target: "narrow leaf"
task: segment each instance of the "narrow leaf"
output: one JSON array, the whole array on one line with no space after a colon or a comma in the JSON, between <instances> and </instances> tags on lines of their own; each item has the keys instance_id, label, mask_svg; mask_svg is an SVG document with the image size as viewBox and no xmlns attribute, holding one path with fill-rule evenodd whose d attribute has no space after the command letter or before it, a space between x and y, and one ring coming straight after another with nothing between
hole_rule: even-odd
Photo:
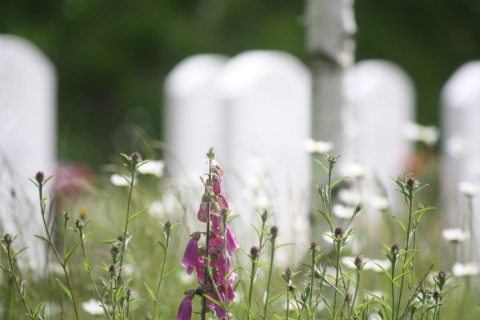
<instances>
[{"instance_id":1,"label":"narrow leaf","mask_svg":"<svg viewBox=\"0 0 480 320\"><path fill-rule=\"evenodd\" d=\"M131 216L128 220L129 222L131 221L138 216L148 210L148 208L146 208L138 212Z\"/></svg>"},{"instance_id":2,"label":"narrow leaf","mask_svg":"<svg viewBox=\"0 0 480 320\"><path fill-rule=\"evenodd\" d=\"M72 294L71 296L71 292L57 277L56 280L58 283L68 296L71 302L73 303Z\"/></svg>"}]
</instances>

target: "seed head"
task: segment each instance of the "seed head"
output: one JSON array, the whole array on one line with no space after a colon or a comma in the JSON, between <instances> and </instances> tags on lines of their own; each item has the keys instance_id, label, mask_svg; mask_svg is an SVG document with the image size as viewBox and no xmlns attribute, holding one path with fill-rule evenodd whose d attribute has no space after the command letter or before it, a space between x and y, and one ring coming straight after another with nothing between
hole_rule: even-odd
<instances>
[{"instance_id":1,"label":"seed head","mask_svg":"<svg viewBox=\"0 0 480 320\"><path fill-rule=\"evenodd\" d=\"M336 227L334 231L334 236L337 238L342 238L344 234L344 231L342 227Z\"/></svg>"},{"instance_id":2,"label":"seed head","mask_svg":"<svg viewBox=\"0 0 480 320\"><path fill-rule=\"evenodd\" d=\"M44 173L42 171L38 171L35 176L36 181L37 181L41 186L44 180Z\"/></svg>"},{"instance_id":3,"label":"seed head","mask_svg":"<svg viewBox=\"0 0 480 320\"><path fill-rule=\"evenodd\" d=\"M296 288L297 287L293 284L292 284L288 286L288 291L290 292L294 292Z\"/></svg>"},{"instance_id":4,"label":"seed head","mask_svg":"<svg viewBox=\"0 0 480 320\"><path fill-rule=\"evenodd\" d=\"M411 190L412 190L417 182L414 178L411 177L407 179L406 184L408 189Z\"/></svg>"},{"instance_id":5,"label":"seed head","mask_svg":"<svg viewBox=\"0 0 480 320\"><path fill-rule=\"evenodd\" d=\"M438 291L435 291L433 294L433 298L436 300L440 299L441 295L442 294Z\"/></svg>"},{"instance_id":6,"label":"seed head","mask_svg":"<svg viewBox=\"0 0 480 320\"><path fill-rule=\"evenodd\" d=\"M115 274L116 270L115 265L114 266L113 264L109 266L109 271L108 269L109 274L113 277Z\"/></svg>"},{"instance_id":7,"label":"seed head","mask_svg":"<svg viewBox=\"0 0 480 320\"><path fill-rule=\"evenodd\" d=\"M271 227L270 233L273 238L275 238L278 234L278 226L275 225Z\"/></svg>"},{"instance_id":8,"label":"seed head","mask_svg":"<svg viewBox=\"0 0 480 320\"><path fill-rule=\"evenodd\" d=\"M15 239L12 239L11 235L7 233L8 234L5 234L3 238L3 242L8 245L10 245L13 241Z\"/></svg>"},{"instance_id":9,"label":"seed head","mask_svg":"<svg viewBox=\"0 0 480 320\"><path fill-rule=\"evenodd\" d=\"M358 256L357 256L354 261L354 263L358 270L359 269L360 269L363 263L363 261L362 257Z\"/></svg>"},{"instance_id":10,"label":"seed head","mask_svg":"<svg viewBox=\"0 0 480 320\"><path fill-rule=\"evenodd\" d=\"M260 249L256 246L254 246L250 249L250 253L253 258L259 257L258 256L260 252Z\"/></svg>"},{"instance_id":11,"label":"seed head","mask_svg":"<svg viewBox=\"0 0 480 320\"><path fill-rule=\"evenodd\" d=\"M136 164L137 163L141 161L142 161L142 157L139 152L135 152L131 154L130 159L132 162Z\"/></svg>"},{"instance_id":12,"label":"seed head","mask_svg":"<svg viewBox=\"0 0 480 320\"><path fill-rule=\"evenodd\" d=\"M399 245L395 243L396 244L393 244L390 248L390 249L392 256L396 257L400 251L400 249Z\"/></svg>"}]
</instances>

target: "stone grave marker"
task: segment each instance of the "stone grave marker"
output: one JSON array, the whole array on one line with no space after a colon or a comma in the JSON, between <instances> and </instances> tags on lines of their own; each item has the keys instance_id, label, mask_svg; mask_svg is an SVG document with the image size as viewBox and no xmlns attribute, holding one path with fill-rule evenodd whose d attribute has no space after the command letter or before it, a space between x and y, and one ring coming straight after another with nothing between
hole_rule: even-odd
<instances>
[{"instance_id":1,"label":"stone grave marker","mask_svg":"<svg viewBox=\"0 0 480 320\"><path fill-rule=\"evenodd\" d=\"M225 124L223 120L225 115L214 88L216 76L227 60L225 56L213 54L199 54L187 58L178 64L168 75L165 84L166 103L165 118L164 122L166 147L164 153L168 166L174 177L184 182L189 179L194 179L195 185L199 176L207 170L206 161L206 154L209 148L213 146L218 150L220 160L224 152Z\"/></svg>"},{"instance_id":2,"label":"stone grave marker","mask_svg":"<svg viewBox=\"0 0 480 320\"><path fill-rule=\"evenodd\" d=\"M480 146L478 142L480 138L480 61L471 61L461 66L449 79L443 88L441 97L442 105L442 128L443 134L442 171L443 179L442 183L445 212L449 223L448 228L462 228L468 232L465 219L459 219L459 212L466 213L465 199L458 189L459 182L467 182L479 185L480 181ZM480 210L480 197L476 195L473 199L475 213ZM477 229L480 222L478 215L474 213L474 229ZM476 244L480 244L480 237L476 235Z\"/></svg>"},{"instance_id":3,"label":"stone grave marker","mask_svg":"<svg viewBox=\"0 0 480 320\"><path fill-rule=\"evenodd\" d=\"M33 177L37 171L44 171L46 176L54 175L54 168L56 141L56 110L55 106L56 86L56 77L53 65L39 49L25 39L10 35L0 35L0 208L0 234L8 233L19 236L14 244L17 250L22 246L28 246L25 256L29 258L30 266L38 270L39 266L45 265L45 244L40 240L34 238L34 234L44 235L37 190L27 179ZM50 197L46 189L43 197Z\"/></svg>"},{"instance_id":4,"label":"stone grave marker","mask_svg":"<svg viewBox=\"0 0 480 320\"><path fill-rule=\"evenodd\" d=\"M259 244L250 223L260 228L261 220L254 210L267 208L274 215L269 223L279 225L280 234L279 243L295 242L300 246L309 240L308 216L310 212L311 170L312 162L310 156L304 149L304 143L310 136L310 75L305 66L294 57L286 53L271 51L250 51L237 55L226 63L217 78L217 90L226 113L224 123L226 142L226 156L222 166L231 174L225 179L228 196L234 208L234 213L240 216L232 223L247 230L235 231L242 232L243 247L248 251L251 246ZM291 255L285 255L284 259L303 256L303 250L288 249Z\"/></svg>"}]
</instances>

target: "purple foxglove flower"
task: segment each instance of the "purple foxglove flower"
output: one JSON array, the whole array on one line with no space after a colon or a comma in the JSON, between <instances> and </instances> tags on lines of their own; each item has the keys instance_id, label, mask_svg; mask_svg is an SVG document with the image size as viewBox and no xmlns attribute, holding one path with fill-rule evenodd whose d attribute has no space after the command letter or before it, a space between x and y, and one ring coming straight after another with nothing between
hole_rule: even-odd
<instances>
[{"instance_id":1,"label":"purple foxglove flower","mask_svg":"<svg viewBox=\"0 0 480 320\"><path fill-rule=\"evenodd\" d=\"M193 271L197 263L198 259L198 240L195 235L193 236L192 236L187 245L184 257L181 263L184 268L185 268L188 275L190 275Z\"/></svg>"},{"instance_id":2,"label":"purple foxglove flower","mask_svg":"<svg viewBox=\"0 0 480 320\"><path fill-rule=\"evenodd\" d=\"M232 273L229 278L228 281L228 292L227 290L228 299L232 302L233 302L236 296L236 294L233 289L233 285L236 275L235 273Z\"/></svg>"},{"instance_id":3,"label":"purple foxglove flower","mask_svg":"<svg viewBox=\"0 0 480 320\"><path fill-rule=\"evenodd\" d=\"M227 226L226 234L227 242L227 248L230 254L231 255L232 255L234 251L240 247L238 243L236 242L235 237L229 226Z\"/></svg>"},{"instance_id":4,"label":"purple foxglove flower","mask_svg":"<svg viewBox=\"0 0 480 320\"><path fill-rule=\"evenodd\" d=\"M220 176L222 176L224 175L224 171L222 167L220 165L216 160L213 160L211 164L212 168L212 171L216 173Z\"/></svg>"},{"instance_id":5,"label":"purple foxglove flower","mask_svg":"<svg viewBox=\"0 0 480 320\"><path fill-rule=\"evenodd\" d=\"M229 205L227 200L224 194L222 193L221 193L217 201L220 211L227 210L229 209Z\"/></svg>"},{"instance_id":6,"label":"purple foxglove flower","mask_svg":"<svg viewBox=\"0 0 480 320\"><path fill-rule=\"evenodd\" d=\"M217 305L215 305L215 311L217 316L220 320L227 319L229 315L228 314L223 308ZM225 300L225 295L222 289L223 288L219 288L220 299L223 303L227 302Z\"/></svg>"},{"instance_id":7,"label":"purple foxglove flower","mask_svg":"<svg viewBox=\"0 0 480 320\"><path fill-rule=\"evenodd\" d=\"M219 175L215 174L212 175L213 185L213 191L215 195L220 195L222 192L221 183L221 179Z\"/></svg>"},{"instance_id":8,"label":"purple foxglove flower","mask_svg":"<svg viewBox=\"0 0 480 320\"><path fill-rule=\"evenodd\" d=\"M212 227L213 232L219 237L222 237L220 221L219 221L217 216L215 215L211 215Z\"/></svg>"},{"instance_id":9,"label":"purple foxglove flower","mask_svg":"<svg viewBox=\"0 0 480 320\"><path fill-rule=\"evenodd\" d=\"M192 314L192 298L190 294L187 294L182 300L178 310L176 320L191 320Z\"/></svg>"},{"instance_id":10,"label":"purple foxglove flower","mask_svg":"<svg viewBox=\"0 0 480 320\"><path fill-rule=\"evenodd\" d=\"M199 206L198 216L198 220L202 222L207 222L208 214L208 203L202 201L200 207Z\"/></svg>"}]
</instances>

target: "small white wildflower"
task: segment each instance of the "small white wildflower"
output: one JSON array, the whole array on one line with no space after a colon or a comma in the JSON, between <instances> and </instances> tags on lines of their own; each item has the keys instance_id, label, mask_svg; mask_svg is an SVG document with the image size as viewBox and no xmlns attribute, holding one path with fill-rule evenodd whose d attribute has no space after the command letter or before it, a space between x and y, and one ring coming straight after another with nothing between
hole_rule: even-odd
<instances>
[{"instance_id":1,"label":"small white wildflower","mask_svg":"<svg viewBox=\"0 0 480 320\"><path fill-rule=\"evenodd\" d=\"M415 141L419 141L423 142L428 145L434 145L438 141L439 135L439 131L437 127L433 126L425 126L414 123L406 123L402 129L403 133L408 140Z\"/></svg>"},{"instance_id":2,"label":"small white wildflower","mask_svg":"<svg viewBox=\"0 0 480 320\"><path fill-rule=\"evenodd\" d=\"M331 238L332 234L333 233L328 232L326 234L325 232L322 236L325 241L330 244L333 244L333 239Z\"/></svg>"},{"instance_id":3,"label":"small white wildflower","mask_svg":"<svg viewBox=\"0 0 480 320\"><path fill-rule=\"evenodd\" d=\"M356 206L361 200L359 193L355 191L350 189L343 188L338 191L338 198L344 203L352 206Z\"/></svg>"},{"instance_id":4,"label":"small white wildflower","mask_svg":"<svg viewBox=\"0 0 480 320\"><path fill-rule=\"evenodd\" d=\"M84 310L88 313L92 315L100 315L104 314L104 311L101 305L101 302L97 300L93 299L91 299L85 302L82 302L82 306Z\"/></svg>"},{"instance_id":5,"label":"small white wildflower","mask_svg":"<svg viewBox=\"0 0 480 320\"><path fill-rule=\"evenodd\" d=\"M379 196L375 196L372 198L371 205L374 209L375 209L383 211L388 209L390 206L388 199L385 197Z\"/></svg>"},{"instance_id":6,"label":"small white wildflower","mask_svg":"<svg viewBox=\"0 0 480 320\"><path fill-rule=\"evenodd\" d=\"M357 258L353 257L346 256L341 258L341 261L344 266L349 269L355 269L357 268L355 264L355 259Z\"/></svg>"},{"instance_id":7,"label":"small white wildflower","mask_svg":"<svg viewBox=\"0 0 480 320\"><path fill-rule=\"evenodd\" d=\"M332 142L320 141L316 141L312 139L307 139L304 144L305 150L310 153L323 154L330 152L333 149L334 145Z\"/></svg>"},{"instance_id":8,"label":"small white wildflower","mask_svg":"<svg viewBox=\"0 0 480 320\"><path fill-rule=\"evenodd\" d=\"M366 176L367 172L367 170L364 165L361 164L356 162L352 162L348 163L345 163L343 167L342 168L342 173L346 176L353 178L361 178Z\"/></svg>"},{"instance_id":9,"label":"small white wildflower","mask_svg":"<svg viewBox=\"0 0 480 320\"><path fill-rule=\"evenodd\" d=\"M446 229L442 231L442 234L443 238L450 242L455 243L461 243L470 238L470 233L459 228L454 228L452 229Z\"/></svg>"},{"instance_id":10,"label":"small white wildflower","mask_svg":"<svg viewBox=\"0 0 480 320\"><path fill-rule=\"evenodd\" d=\"M479 193L480 189L478 185L474 183L468 182L460 182L457 186L458 190L465 196L470 197L474 197Z\"/></svg>"},{"instance_id":11,"label":"small white wildflower","mask_svg":"<svg viewBox=\"0 0 480 320\"><path fill-rule=\"evenodd\" d=\"M147 174L154 175L157 177L159 177L163 176L164 169L165 165L164 161L160 160L156 160L158 161L149 161L142 165L138 168L139 173L143 174Z\"/></svg>"},{"instance_id":12,"label":"small white wildflower","mask_svg":"<svg viewBox=\"0 0 480 320\"><path fill-rule=\"evenodd\" d=\"M130 185L130 183L125 180L124 177L118 174L112 174L110 177L110 182L114 185L120 187L129 187ZM135 185L135 182L134 183Z\"/></svg>"},{"instance_id":13,"label":"small white wildflower","mask_svg":"<svg viewBox=\"0 0 480 320\"><path fill-rule=\"evenodd\" d=\"M473 276L478 274L479 272L480 274L480 268L478 264L473 262L464 264L456 262L453 266L452 271L453 275L457 277L469 276Z\"/></svg>"},{"instance_id":14,"label":"small white wildflower","mask_svg":"<svg viewBox=\"0 0 480 320\"><path fill-rule=\"evenodd\" d=\"M386 270L387 270L391 267L391 263L390 260L386 259L382 260L376 259L371 259L373 260L368 260L366 264L365 265L364 270L371 270L375 272L383 272L382 268Z\"/></svg>"},{"instance_id":15,"label":"small white wildflower","mask_svg":"<svg viewBox=\"0 0 480 320\"><path fill-rule=\"evenodd\" d=\"M460 158L464 156L466 154L467 150L467 146L466 142L462 139L458 137L452 137L446 141L446 147L445 145L446 152L450 155L455 158Z\"/></svg>"},{"instance_id":16,"label":"small white wildflower","mask_svg":"<svg viewBox=\"0 0 480 320\"><path fill-rule=\"evenodd\" d=\"M334 214L339 218L344 219L351 219L353 215L354 211L354 207L347 207L339 204L335 204L332 209Z\"/></svg>"}]
</instances>

